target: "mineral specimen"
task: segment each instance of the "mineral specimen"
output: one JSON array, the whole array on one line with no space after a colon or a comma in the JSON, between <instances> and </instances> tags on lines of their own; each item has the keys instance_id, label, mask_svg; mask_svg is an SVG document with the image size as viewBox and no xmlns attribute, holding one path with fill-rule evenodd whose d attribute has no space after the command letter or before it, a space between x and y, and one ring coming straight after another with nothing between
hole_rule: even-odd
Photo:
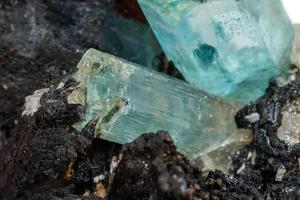
<instances>
[{"instance_id":1,"label":"mineral specimen","mask_svg":"<svg viewBox=\"0 0 300 200\"><path fill-rule=\"evenodd\" d=\"M103 53L93 49L89 49L85 54L78 65L78 70L74 77L79 83L78 89L72 92L68 99L68 103L85 105L86 111L85 115L81 121L74 125L77 130L81 130L91 124L95 124L95 135L107 140L119 143L127 143L132 141L143 133L165 130L170 133L175 143L180 151L190 158L197 158L202 154L218 148L223 144L228 143L227 138L240 138L235 136L240 133L237 129L234 120L235 107L217 98L208 95L179 80L171 78L108 54Z\"/></svg>"},{"instance_id":2,"label":"mineral specimen","mask_svg":"<svg viewBox=\"0 0 300 200\"><path fill-rule=\"evenodd\" d=\"M293 36L293 29L289 19L280 0L177 0L139 0L140 5L168 58L173 61L176 66L181 72L187 81L209 93L244 103L248 102L255 99L263 94L268 84L268 80L276 75L280 72L280 67L283 69L288 66L290 59Z\"/></svg>"}]
</instances>

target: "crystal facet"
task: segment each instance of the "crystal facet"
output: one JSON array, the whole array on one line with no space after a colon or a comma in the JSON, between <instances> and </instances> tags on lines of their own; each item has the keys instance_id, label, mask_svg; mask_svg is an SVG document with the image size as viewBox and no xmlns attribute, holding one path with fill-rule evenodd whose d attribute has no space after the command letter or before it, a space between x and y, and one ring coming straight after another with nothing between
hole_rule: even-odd
<instances>
[{"instance_id":1,"label":"crystal facet","mask_svg":"<svg viewBox=\"0 0 300 200\"><path fill-rule=\"evenodd\" d=\"M167 0L139 0L140 5L156 35L167 57L175 63L175 65L181 72L187 81L201 89L209 93L245 103L255 99L262 95L268 84L269 79L279 73L279 66L283 68L287 66L290 60L291 51L293 36L293 29L289 19L280 0Z\"/></svg>"},{"instance_id":2,"label":"crystal facet","mask_svg":"<svg viewBox=\"0 0 300 200\"><path fill-rule=\"evenodd\" d=\"M68 99L69 103L76 104L81 104L85 106L86 112L82 120L73 126L78 130L81 130L89 124L96 124L95 135L107 140L113 141L119 143L125 143L130 142L142 134L149 132L155 132L159 130L164 130L170 133L180 151L190 158L196 158L203 154L216 149L224 144L235 142L232 138L238 139L242 137L234 137L241 133L236 127L234 120L235 107L217 98L212 97L201 91L179 80L168 77L164 75L137 65L130 62L90 48L85 54L78 65L78 70L74 77L79 83L78 89L72 92Z\"/></svg>"}]
</instances>

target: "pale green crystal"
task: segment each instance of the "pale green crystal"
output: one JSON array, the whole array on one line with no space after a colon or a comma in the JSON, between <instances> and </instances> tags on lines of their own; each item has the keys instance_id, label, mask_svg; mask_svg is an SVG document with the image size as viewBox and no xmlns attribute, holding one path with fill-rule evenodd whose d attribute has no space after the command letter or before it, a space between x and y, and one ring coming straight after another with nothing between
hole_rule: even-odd
<instances>
[{"instance_id":1,"label":"pale green crystal","mask_svg":"<svg viewBox=\"0 0 300 200\"><path fill-rule=\"evenodd\" d=\"M141 7L160 43L167 57L174 62L175 65L183 75L186 80L195 86L211 94L224 97L231 100L246 103L257 98L263 94L268 85L269 79L275 76L280 72L279 67L287 68L290 60L293 35L293 29L288 17L280 0L161 0L139 0Z\"/></svg>"},{"instance_id":2,"label":"pale green crystal","mask_svg":"<svg viewBox=\"0 0 300 200\"><path fill-rule=\"evenodd\" d=\"M234 138L239 133L234 120L235 107L225 102L196 89L180 80L174 79L139 66L130 62L90 48L85 54L78 65L78 70L74 77L80 83L79 88L70 95L68 101L73 104L81 104L85 106L86 112L81 122L74 125L76 129L81 130L89 124L96 123L96 128L95 135L107 140L119 143L127 143L132 141L143 133L151 132L155 132L159 130L164 130L170 133L180 151L190 158L196 158L200 155L218 148L227 142L227 138Z\"/></svg>"},{"instance_id":3,"label":"pale green crystal","mask_svg":"<svg viewBox=\"0 0 300 200\"><path fill-rule=\"evenodd\" d=\"M228 138L218 148L200 156L200 157L195 160L195 163L202 168L204 168L212 170L219 169L217 170L222 170L224 172L228 172L231 164L232 162L232 157L241 149L251 141L252 141L253 136L251 132L247 130L239 130L241 131L239 135L232 135L234 136Z\"/></svg>"}]
</instances>

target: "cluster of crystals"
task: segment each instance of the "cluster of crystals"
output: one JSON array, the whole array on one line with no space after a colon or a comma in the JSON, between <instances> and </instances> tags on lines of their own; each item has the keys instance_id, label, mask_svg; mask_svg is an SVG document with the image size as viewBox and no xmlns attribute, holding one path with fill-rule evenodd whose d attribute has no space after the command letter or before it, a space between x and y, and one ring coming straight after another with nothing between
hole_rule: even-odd
<instances>
[{"instance_id":1,"label":"cluster of crystals","mask_svg":"<svg viewBox=\"0 0 300 200\"><path fill-rule=\"evenodd\" d=\"M151 65L154 57L161 52L149 27L123 18L112 13L110 19L105 22L106 30L102 32L100 38L102 50L127 59L126 60L92 49L88 50L82 58L74 77L79 83L78 89L72 92L68 99L69 103L84 105L86 111L82 120L73 126L79 131L88 126L95 126L95 136L118 143L125 143L130 142L144 133L164 130L170 133L179 150L188 157L200 163L206 163L205 167L227 170L230 155L243 145L251 141L251 136L244 130L237 129L234 119L234 115L237 108L231 104L214 96L218 96L233 102L246 103L262 95L268 84L268 80L280 72L279 66L283 68L289 64L293 37L292 27L280 0L138 0L166 55L176 66L191 85L148 69ZM291 132L297 132L299 127L295 123L292 127L284 112L283 131L279 130L279 134L291 136ZM285 127L285 124L296 129L291 130ZM298 119L298 114L291 115ZM144 65L143 67L129 61Z\"/></svg>"},{"instance_id":2,"label":"cluster of crystals","mask_svg":"<svg viewBox=\"0 0 300 200\"><path fill-rule=\"evenodd\" d=\"M76 129L81 130L91 123L96 125L95 135L107 140L119 143L125 143L130 142L142 134L159 130L165 130L170 133L179 150L188 157L194 159L205 153L213 150L223 145L240 140L239 133L233 118L236 109L229 104L219 99L206 94L181 81L147 69L127 61L108 54L103 53L93 49L89 49L83 57L78 66L78 71L74 78L80 83L79 88L70 95L68 101L73 104L83 104L86 108L86 112L83 120L74 126ZM227 138L234 138L236 139L228 141Z\"/></svg>"},{"instance_id":3,"label":"cluster of crystals","mask_svg":"<svg viewBox=\"0 0 300 200\"><path fill-rule=\"evenodd\" d=\"M268 84L269 79L273 77L279 73L279 67L287 67L290 61L290 56L293 38L293 28L280 0L207 0L203 1L187 0L139 0L142 9L168 58L173 61L188 82L203 90L215 95L225 97L231 100L246 103L257 98L263 94Z\"/></svg>"}]
</instances>

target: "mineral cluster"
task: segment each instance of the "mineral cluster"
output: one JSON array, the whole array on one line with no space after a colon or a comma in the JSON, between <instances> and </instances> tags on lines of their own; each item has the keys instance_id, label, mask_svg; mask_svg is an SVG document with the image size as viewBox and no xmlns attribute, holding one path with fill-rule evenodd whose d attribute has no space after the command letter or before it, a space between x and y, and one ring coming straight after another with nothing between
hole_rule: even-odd
<instances>
[{"instance_id":1,"label":"mineral cluster","mask_svg":"<svg viewBox=\"0 0 300 200\"><path fill-rule=\"evenodd\" d=\"M1 0L0 5L0 70L3 74L0 78L0 156L0 199L12 200L19 199L106 199L110 200L129 199L165 200L190 199L300 199L300 85L297 67L293 65L288 81L282 78L273 79L264 94L264 89L269 79L284 70L289 63L291 41L293 34L289 21L279 0L139 0L147 17L169 60L165 57L135 0L80 1L76 0L63 1L55 0L43 1ZM294 46L293 63L299 66L299 38ZM241 108L235 101L243 103L253 100L263 92L263 96ZM85 50L92 47L97 48L88 50L81 59L75 74L70 75ZM175 64L184 76L174 69Z\"/></svg>"},{"instance_id":2,"label":"mineral cluster","mask_svg":"<svg viewBox=\"0 0 300 200\"><path fill-rule=\"evenodd\" d=\"M141 7L156 35L167 57L172 60L188 82L209 93L243 103L247 103L262 95L267 87L269 79L279 74L282 69L287 68L289 64L293 38L293 28L280 0L176 0L139 0Z\"/></svg>"},{"instance_id":3,"label":"mineral cluster","mask_svg":"<svg viewBox=\"0 0 300 200\"><path fill-rule=\"evenodd\" d=\"M180 152L200 163L205 163L208 168L228 169L228 158L244 144L251 141L251 137L243 130L238 130L234 121L234 116L240 105L255 99L263 94L268 85L269 80L289 67L293 38L293 28L286 13L280 1L257 0L253 1L247 0L236 1L232 0L210 0L206 1L182 0L167 0L162 2L157 0L138 0L166 55L175 65L191 85L151 70L152 60L160 50L154 39L151 30L146 26L121 17L115 14L110 14L110 20L106 21L106 29L101 36L104 51L118 55L124 59L92 49L88 50L82 58L74 77L79 84L78 88L68 97L69 104L80 104L84 106L86 111L82 120L73 126L79 131L92 126L95 137L122 144L130 142L142 134L162 130L169 132ZM253 123L261 119L256 112L246 117L249 123ZM126 50L125 46L134 46ZM118 42L113 43L109 40ZM115 52L113 47L117 48Z\"/></svg>"}]
</instances>

